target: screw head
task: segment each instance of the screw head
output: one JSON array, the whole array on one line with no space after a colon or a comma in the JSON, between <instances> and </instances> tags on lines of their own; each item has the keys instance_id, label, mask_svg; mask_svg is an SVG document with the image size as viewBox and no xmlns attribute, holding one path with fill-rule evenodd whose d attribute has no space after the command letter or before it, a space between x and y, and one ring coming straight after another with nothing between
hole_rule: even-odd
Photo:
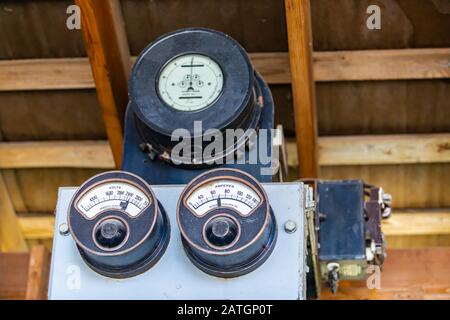
<instances>
[{"instance_id":1,"label":"screw head","mask_svg":"<svg viewBox=\"0 0 450 320\"><path fill-rule=\"evenodd\" d=\"M392 202L392 195L388 193L383 193L382 196L382 201L387 204L390 205Z\"/></svg>"},{"instance_id":2,"label":"screw head","mask_svg":"<svg viewBox=\"0 0 450 320\"><path fill-rule=\"evenodd\" d=\"M69 228L67 224L68 223L61 223L59 226L59 233L64 236L68 235L69 233Z\"/></svg>"},{"instance_id":3,"label":"screw head","mask_svg":"<svg viewBox=\"0 0 450 320\"><path fill-rule=\"evenodd\" d=\"M289 220L284 224L284 230L288 233L294 233L297 229L297 225L295 221Z\"/></svg>"}]
</instances>

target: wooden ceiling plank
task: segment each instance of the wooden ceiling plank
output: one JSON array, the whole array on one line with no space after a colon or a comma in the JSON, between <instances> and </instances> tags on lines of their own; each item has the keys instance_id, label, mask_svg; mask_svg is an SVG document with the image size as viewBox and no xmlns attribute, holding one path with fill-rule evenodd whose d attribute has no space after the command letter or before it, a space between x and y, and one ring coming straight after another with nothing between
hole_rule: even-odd
<instances>
[{"instance_id":1,"label":"wooden ceiling plank","mask_svg":"<svg viewBox=\"0 0 450 320\"><path fill-rule=\"evenodd\" d=\"M55 220L55 216L48 214L32 214L26 213L19 216L19 221L20 227L24 235L27 240L49 239L53 239Z\"/></svg>"},{"instance_id":2,"label":"wooden ceiling plank","mask_svg":"<svg viewBox=\"0 0 450 320\"><path fill-rule=\"evenodd\" d=\"M7 189L4 180L3 175L0 171L0 251L7 252L22 252L28 250L26 242L21 230L19 224L9 193Z\"/></svg>"},{"instance_id":3,"label":"wooden ceiling plank","mask_svg":"<svg viewBox=\"0 0 450 320\"><path fill-rule=\"evenodd\" d=\"M89 62L88 58L59 58L55 59L35 59L13 60L4 60L0 61L0 91L17 91L40 90L56 90L79 89L95 89L95 84Z\"/></svg>"},{"instance_id":4,"label":"wooden ceiling plank","mask_svg":"<svg viewBox=\"0 0 450 320\"><path fill-rule=\"evenodd\" d=\"M450 78L450 48L434 48L432 49L412 49L378 50L340 51L322 52L316 52L314 55L314 73L316 81L360 81L383 80L422 79L429 79Z\"/></svg>"},{"instance_id":5,"label":"wooden ceiling plank","mask_svg":"<svg viewBox=\"0 0 450 320\"><path fill-rule=\"evenodd\" d=\"M318 138L319 158L319 164L323 166L348 165L369 165L392 164L446 163L450 161L450 133L444 133L440 134L411 134L389 135L328 136ZM288 155L288 163L291 167L297 166L298 162L296 154L296 145L294 141L288 141L287 145Z\"/></svg>"},{"instance_id":6,"label":"wooden ceiling plank","mask_svg":"<svg viewBox=\"0 0 450 320\"><path fill-rule=\"evenodd\" d=\"M26 300L44 300L48 299L47 293L48 285L49 274L50 264L50 254L46 247L42 245L33 246L30 252L30 257L28 269L28 277L26 293Z\"/></svg>"},{"instance_id":7,"label":"wooden ceiling plank","mask_svg":"<svg viewBox=\"0 0 450 320\"><path fill-rule=\"evenodd\" d=\"M288 38L293 101L296 135L299 174L301 178L313 178L318 177L319 173L317 138L318 134L317 129L317 122L315 94L315 87L312 63L312 41L310 0L285 0L286 19Z\"/></svg>"},{"instance_id":8,"label":"wooden ceiling plank","mask_svg":"<svg viewBox=\"0 0 450 320\"><path fill-rule=\"evenodd\" d=\"M0 300L5 299L15 299L19 300L25 299L27 282L27 271L29 260L29 252L25 253L0 253Z\"/></svg>"},{"instance_id":9,"label":"wooden ceiling plank","mask_svg":"<svg viewBox=\"0 0 450 320\"><path fill-rule=\"evenodd\" d=\"M406 236L439 235L450 235L450 210L418 210L414 212L399 210L394 209L393 214L390 219L383 220L382 225L383 232L387 236Z\"/></svg>"},{"instance_id":10,"label":"wooden ceiling plank","mask_svg":"<svg viewBox=\"0 0 450 320\"><path fill-rule=\"evenodd\" d=\"M16 170L12 169L6 169L2 171L5 184L10 195L11 200L14 208L16 212L27 212L28 209L24 200L17 176Z\"/></svg>"},{"instance_id":11,"label":"wooden ceiling plank","mask_svg":"<svg viewBox=\"0 0 450 320\"><path fill-rule=\"evenodd\" d=\"M390 135L374 135L322 137L318 137L319 159L319 164L323 166L348 165L412 164L427 163L450 163L450 133L441 134L412 134ZM114 161L107 141L53 141L49 142L6 142L0 143L0 169L37 168L87 168L110 169L114 168ZM297 150L296 143L292 140L287 142L288 158L288 165L293 167L298 165Z\"/></svg>"},{"instance_id":12,"label":"wooden ceiling plank","mask_svg":"<svg viewBox=\"0 0 450 320\"><path fill-rule=\"evenodd\" d=\"M399 80L416 79L443 79L450 78L450 69L447 65L450 61L450 48L426 48L424 49L368 50L317 52L313 53L314 80L318 82L337 81ZM58 58L56 59L39 59L5 60L0 61L0 91L58 90L79 89L96 89L88 58ZM291 75L289 61L289 54L285 52L249 53L249 55L255 68L269 84L291 84ZM131 57L131 64L135 62L136 57Z\"/></svg>"},{"instance_id":13,"label":"wooden ceiling plank","mask_svg":"<svg viewBox=\"0 0 450 320\"><path fill-rule=\"evenodd\" d=\"M111 150L107 141L53 141L49 142L8 142L0 143L0 168L17 168L15 169L24 168L87 168L114 169L115 165Z\"/></svg>"}]
</instances>

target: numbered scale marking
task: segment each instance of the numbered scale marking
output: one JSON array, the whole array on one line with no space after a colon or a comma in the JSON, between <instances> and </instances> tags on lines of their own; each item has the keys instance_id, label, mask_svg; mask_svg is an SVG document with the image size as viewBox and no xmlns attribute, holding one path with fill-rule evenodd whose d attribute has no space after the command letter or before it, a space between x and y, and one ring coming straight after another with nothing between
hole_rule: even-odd
<instances>
[{"instance_id":1,"label":"numbered scale marking","mask_svg":"<svg viewBox=\"0 0 450 320\"><path fill-rule=\"evenodd\" d=\"M131 217L137 217L150 203L150 199L138 188L132 184L120 181L113 181L101 184L94 187L87 192L78 200L77 205L78 210L88 219L93 219L99 214L107 210L115 209L124 211Z\"/></svg>"},{"instance_id":2,"label":"numbered scale marking","mask_svg":"<svg viewBox=\"0 0 450 320\"><path fill-rule=\"evenodd\" d=\"M223 75L222 70L218 64L209 57L197 54L187 54L176 58L171 61L163 68L158 81L159 94L164 102L173 108L180 111L195 111L200 110L209 106L218 98L223 88Z\"/></svg>"},{"instance_id":3,"label":"numbered scale marking","mask_svg":"<svg viewBox=\"0 0 450 320\"><path fill-rule=\"evenodd\" d=\"M158 202L150 186L140 177L131 173L123 171L111 171L102 173L91 178L81 185L75 193L69 206L68 219L69 232L76 243L79 252L82 258L91 269L98 273L111 278L128 278L143 273L157 263L164 253L168 245L170 237L170 224L164 209Z\"/></svg>"},{"instance_id":4,"label":"numbered scale marking","mask_svg":"<svg viewBox=\"0 0 450 320\"><path fill-rule=\"evenodd\" d=\"M261 203L261 196L253 189L246 184L237 180L227 179L222 179L203 184L189 195L186 200L188 208L197 216L202 217L212 210L221 207L225 207L233 209L242 216L245 217L249 216Z\"/></svg>"},{"instance_id":5,"label":"numbered scale marking","mask_svg":"<svg viewBox=\"0 0 450 320\"><path fill-rule=\"evenodd\" d=\"M211 170L200 175L186 185L180 196L177 208L177 220L181 235L184 250L190 260L201 270L211 275L226 278L238 277L253 271L265 262L270 255L275 245L277 237L277 224L266 194L262 186L254 177L243 171L228 168Z\"/></svg>"}]
</instances>

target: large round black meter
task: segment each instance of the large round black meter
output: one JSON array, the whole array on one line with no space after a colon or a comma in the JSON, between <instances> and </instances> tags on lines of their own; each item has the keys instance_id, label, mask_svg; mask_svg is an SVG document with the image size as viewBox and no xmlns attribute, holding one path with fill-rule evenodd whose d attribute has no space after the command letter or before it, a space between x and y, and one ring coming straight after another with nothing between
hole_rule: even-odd
<instances>
[{"instance_id":1,"label":"large round black meter","mask_svg":"<svg viewBox=\"0 0 450 320\"><path fill-rule=\"evenodd\" d=\"M215 169L201 175L189 183L182 192L177 209L177 219L185 252L193 263L201 270L211 275L228 278L244 275L254 270L264 263L271 253L275 245L277 237L277 225L266 194L260 183L253 177L242 171L231 169Z\"/></svg>"},{"instance_id":2,"label":"large round black meter","mask_svg":"<svg viewBox=\"0 0 450 320\"><path fill-rule=\"evenodd\" d=\"M89 267L100 274L114 278L125 278L137 275L149 269L160 259L168 245L170 234L170 227L168 219L163 209L158 203L150 187L144 180L137 176L123 171L111 171L95 176L84 183L76 192L71 202L68 217L70 233L75 241L82 257Z\"/></svg>"},{"instance_id":3,"label":"large round black meter","mask_svg":"<svg viewBox=\"0 0 450 320\"><path fill-rule=\"evenodd\" d=\"M227 129L257 129L264 102L259 84L255 79L255 73L247 53L235 40L223 33L209 29L191 28L177 31L161 37L148 46L138 58L133 68L130 80L130 105L136 116L136 124L144 145L160 159L169 162L179 161L188 166L202 166L217 159L221 159L233 153L246 142L244 137L231 146L225 146L223 151L204 158L200 152L202 148L197 148L187 155L172 155L172 149L178 141L172 141L171 136L176 129L185 129L185 136L200 138L207 143L212 140L207 131L213 128L223 132ZM201 121L201 131L195 129L194 121Z\"/></svg>"}]
</instances>

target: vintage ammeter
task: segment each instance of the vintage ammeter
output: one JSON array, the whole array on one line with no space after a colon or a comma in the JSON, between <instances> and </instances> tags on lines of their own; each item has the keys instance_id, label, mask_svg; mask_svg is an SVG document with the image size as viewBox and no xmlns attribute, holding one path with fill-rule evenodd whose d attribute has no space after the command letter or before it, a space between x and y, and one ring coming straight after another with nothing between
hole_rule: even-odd
<instances>
[{"instance_id":1,"label":"vintage ammeter","mask_svg":"<svg viewBox=\"0 0 450 320\"><path fill-rule=\"evenodd\" d=\"M119 171L111 171L95 176L84 183L76 192L71 202L68 217L69 230L78 247L80 254L88 266L100 274L114 278L125 278L137 275L147 270L157 262L166 249L170 235L170 225L164 210L159 204L150 187L144 180L130 173Z\"/></svg>"},{"instance_id":2,"label":"vintage ammeter","mask_svg":"<svg viewBox=\"0 0 450 320\"><path fill-rule=\"evenodd\" d=\"M216 169L201 175L189 183L182 192L177 207L177 220L181 235L185 252L193 263L201 270L211 275L227 278L240 276L248 273L259 267L270 255L275 245L277 238L277 224L266 194L259 182L254 178L246 173L235 169Z\"/></svg>"},{"instance_id":3,"label":"vintage ammeter","mask_svg":"<svg viewBox=\"0 0 450 320\"><path fill-rule=\"evenodd\" d=\"M203 28L189 28L176 31L163 36L152 43L140 54L133 68L129 83L129 92L130 102L127 110L123 169L135 173L154 184L167 184L186 183L202 172L217 166L239 168L256 176L263 181L271 181L271 176L259 176L261 166L271 166L271 163L247 165L243 164L230 164L228 160L248 151L250 139L257 139L259 129L273 129L273 102L268 86L254 69L246 52L235 40L222 32ZM238 129L252 133L252 135L241 135L230 143L225 134L228 129ZM214 148L213 152L205 152L206 147L215 140L218 132L222 134L222 148ZM181 142L189 146L178 153L176 147ZM266 143L267 157L271 158L271 150ZM271 147L271 137L263 137L268 140Z\"/></svg>"}]
</instances>

